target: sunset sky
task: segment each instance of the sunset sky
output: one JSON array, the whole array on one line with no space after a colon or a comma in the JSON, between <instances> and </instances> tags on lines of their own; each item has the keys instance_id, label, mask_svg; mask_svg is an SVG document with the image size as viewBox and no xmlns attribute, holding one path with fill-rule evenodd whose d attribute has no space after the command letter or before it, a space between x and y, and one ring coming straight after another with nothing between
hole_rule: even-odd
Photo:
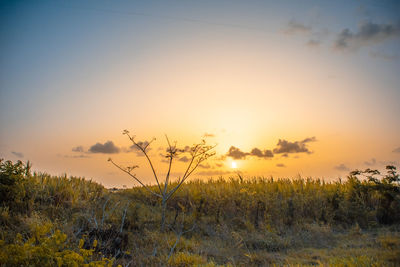
<instances>
[{"instance_id":1,"label":"sunset sky","mask_svg":"<svg viewBox=\"0 0 400 267\"><path fill-rule=\"evenodd\" d=\"M121 165L140 164L136 173L146 182L152 182L151 173L143 158L130 148L131 142L121 133L125 128L137 136L137 142L157 138L149 151L160 174L165 173L167 166L161 156L166 146L165 133L182 148L206 138L208 144L217 144L215 157L200 167L192 178L229 176L239 171L247 177L258 175L280 177L316 177L328 180L344 177L351 169L381 168L387 164L400 164L400 2L387 0L301 1L220 0L183 1L179 0L113 1L0 1L0 157L5 159L31 161L34 169L56 175L65 173L95 180L109 187L133 186L135 182L106 161L110 157ZM181 155L174 165L174 177L180 176L186 163Z\"/></svg>"}]
</instances>

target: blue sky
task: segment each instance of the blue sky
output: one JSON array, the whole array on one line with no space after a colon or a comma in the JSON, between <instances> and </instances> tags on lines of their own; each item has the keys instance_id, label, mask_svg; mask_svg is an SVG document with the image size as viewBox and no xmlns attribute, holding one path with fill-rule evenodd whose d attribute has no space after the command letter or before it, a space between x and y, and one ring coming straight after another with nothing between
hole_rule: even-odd
<instances>
[{"instance_id":1,"label":"blue sky","mask_svg":"<svg viewBox=\"0 0 400 267\"><path fill-rule=\"evenodd\" d=\"M0 70L0 156L9 159L31 159L40 169L57 174L63 172L94 177L107 184L113 172L106 167L95 168L103 163L108 155L88 155L79 159L73 157L72 147L80 145L88 148L98 142L113 141L120 146L126 145L119 133L125 128L133 128L143 136L169 134L184 142L191 142L206 131L215 134L219 154L225 154L231 146L250 151L252 147L274 147L280 138L295 141L316 135L315 154L284 163L285 168L276 168L281 162L243 162L243 171L250 174L305 175L337 176L345 174L337 166L343 164L349 168L361 167L367 161L376 158L376 165L399 160L399 153L392 152L400 146L400 104L400 76L400 3L396 1L367 1L0 1ZM212 173L225 173L225 168Z\"/></svg>"}]
</instances>

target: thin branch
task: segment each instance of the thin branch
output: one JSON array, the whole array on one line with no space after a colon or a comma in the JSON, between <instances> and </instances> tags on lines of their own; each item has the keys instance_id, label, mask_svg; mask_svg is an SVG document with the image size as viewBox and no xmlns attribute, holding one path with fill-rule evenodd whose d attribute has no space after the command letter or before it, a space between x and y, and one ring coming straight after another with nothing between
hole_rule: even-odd
<instances>
[{"instance_id":1,"label":"thin branch","mask_svg":"<svg viewBox=\"0 0 400 267\"><path fill-rule=\"evenodd\" d=\"M110 162L115 166L122 171L126 173L136 180L139 183L148 191L154 195L158 197L162 198L162 195L154 192L150 189L144 184L134 175L128 171L124 169L115 163L114 163L112 159L109 159Z\"/></svg>"},{"instance_id":2,"label":"thin branch","mask_svg":"<svg viewBox=\"0 0 400 267\"><path fill-rule=\"evenodd\" d=\"M190 232L194 230L196 226L195 222L191 228L187 230L182 232L184 234Z\"/></svg>"},{"instance_id":3,"label":"thin branch","mask_svg":"<svg viewBox=\"0 0 400 267\"><path fill-rule=\"evenodd\" d=\"M211 146L209 147L205 150L198 154L197 146L196 145L196 150L193 152L191 161L184 175L180 181L178 183L167 195L166 202L171 197L188 178L197 168L200 164L201 163L207 159L215 154L216 153L208 154L206 153L208 152L214 148L215 148L215 146ZM195 158L201 156L201 158L197 160L197 161L190 171L189 172L190 167L193 163Z\"/></svg>"},{"instance_id":4,"label":"thin branch","mask_svg":"<svg viewBox=\"0 0 400 267\"><path fill-rule=\"evenodd\" d=\"M190 162L191 163L189 163L187 168L183 176L182 177L182 181L184 178L184 176L185 178L191 166L192 165L195 158L194 159L193 154Z\"/></svg>"},{"instance_id":5,"label":"thin branch","mask_svg":"<svg viewBox=\"0 0 400 267\"><path fill-rule=\"evenodd\" d=\"M192 155L191 159L190 163L189 163L183 176L182 175L182 179L183 181L185 176L186 177L192 165L195 158L204 153L202 152L198 154L199 150L202 148L201 144L197 144L192 148L191 157ZM204 152L205 153L214 148L216 146L212 146L214 147L211 147L205 151Z\"/></svg>"},{"instance_id":6,"label":"thin branch","mask_svg":"<svg viewBox=\"0 0 400 267\"><path fill-rule=\"evenodd\" d=\"M200 148L200 145L198 144L196 145L192 148L191 156L192 156L190 163L189 163L187 168L183 176L182 175L182 180L184 180L192 165L194 160L197 156L198 149Z\"/></svg>"},{"instance_id":7,"label":"thin branch","mask_svg":"<svg viewBox=\"0 0 400 267\"><path fill-rule=\"evenodd\" d=\"M113 215L113 213L117 207L120 203L120 201L118 201L111 210L107 213L106 214L106 215L105 219L109 219L108 218L112 213Z\"/></svg>"},{"instance_id":8,"label":"thin branch","mask_svg":"<svg viewBox=\"0 0 400 267\"><path fill-rule=\"evenodd\" d=\"M185 217L185 213L183 213L181 226L180 229L179 233L173 229L171 228L175 233L177 236L177 238L174 244L171 248L168 256L167 261L167 263L169 259L170 259L173 254L175 249L179 242L182 236L183 235L189 232L193 231L196 225L195 223L193 224L191 228L185 231L183 230L184 226Z\"/></svg>"},{"instance_id":9,"label":"thin branch","mask_svg":"<svg viewBox=\"0 0 400 267\"><path fill-rule=\"evenodd\" d=\"M154 176L157 183L158 189L159 187L160 194L162 194L161 186L157 176L155 170L151 161L149 157L145 151L143 149L143 152L149 163L152 170Z\"/></svg>"},{"instance_id":10,"label":"thin branch","mask_svg":"<svg viewBox=\"0 0 400 267\"><path fill-rule=\"evenodd\" d=\"M170 156L169 154L169 165L167 173L164 187L163 196L164 197L165 197L167 190L169 180L171 169L173 157L173 147L172 147L168 138L166 134L165 136L169 147Z\"/></svg>"},{"instance_id":11,"label":"thin branch","mask_svg":"<svg viewBox=\"0 0 400 267\"><path fill-rule=\"evenodd\" d=\"M121 223L120 229L120 233L122 233L123 228L125 219L126 218L127 210L129 203L128 203L125 208L124 211L124 212Z\"/></svg>"},{"instance_id":12,"label":"thin branch","mask_svg":"<svg viewBox=\"0 0 400 267\"><path fill-rule=\"evenodd\" d=\"M194 168L187 176L182 178L178 184L171 190L168 193L165 201L168 201L172 196L180 187L189 176L194 170L196 167L197 169L198 163Z\"/></svg>"},{"instance_id":13,"label":"thin branch","mask_svg":"<svg viewBox=\"0 0 400 267\"><path fill-rule=\"evenodd\" d=\"M106 214L106 210L105 212L106 206L107 204L110 199L109 195L108 197L104 204L103 203L102 212L101 227L103 227Z\"/></svg>"},{"instance_id":14,"label":"thin branch","mask_svg":"<svg viewBox=\"0 0 400 267\"><path fill-rule=\"evenodd\" d=\"M154 138L148 142L147 143L144 147L144 150L146 150L149 145L154 141L157 139L155 138ZM145 142L144 141L144 143L145 143Z\"/></svg>"},{"instance_id":15,"label":"thin branch","mask_svg":"<svg viewBox=\"0 0 400 267\"><path fill-rule=\"evenodd\" d=\"M186 180L201 163L206 160L210 157L214 155L215 155L215 153L211 154L206 154L206 152L204 152L202 156L198 161L195 166L195 167L192 168L192 169L187 175L184 180ZM209 151L208 149L207 151Z\"/></svg>"},{"instance_id":16,"label":"thin branch","mask_svg":"<svg viewBox=\"0 0 400 267\"><path fill-rule=\"evenodd\" d=\"M92 217L88 219L90 220L91 219L94 223L97 230L98 228L98 224L96 218L96 216L93 210L92 211Z\"/></svg>"},{"instance_id":17,"label":"thin branch","mask_svg":"<svg viewBox=\"0 0 400 267\"><path fill-rule=\"evenodd\" d=\"M154 139L147 145L144 148L134 141L134 137L133 136L131 137L129 133L127 131L123 133L126 134L135 146L140 149L145 156L147 160L148 161L151 168L154 176L157 183L158 189L159 187L160 194L162 194L161 186L154 168L150 158L149 157L146 151L146 149L148 146Z\"/></svg>"},{"instance_id":18,"label":"thin branch","mask_svg":"<svg viewBox=\"0 0 400 267\"><path fill-rule=\"evenodd\" d=\"M176 240L174 244L171 248L168 256L167 261L168 262L171 257L172 256L174 251L180 240L183 233L181 231L178 235Z\"/></svg>"}]
</instances>

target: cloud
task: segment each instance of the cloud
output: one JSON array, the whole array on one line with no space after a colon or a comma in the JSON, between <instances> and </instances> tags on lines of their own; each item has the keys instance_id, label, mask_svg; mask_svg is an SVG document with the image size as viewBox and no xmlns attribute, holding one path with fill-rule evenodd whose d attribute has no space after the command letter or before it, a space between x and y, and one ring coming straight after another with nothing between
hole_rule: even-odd
<instances>
[{"instance_id":1,"label":"cloud","mask_svg":"<svg viewBox=\"0 0 400 267\"><path fill-rule=\"evenodd\" d=\"M206 163L204 164L200 164L199 167L205 169L209 169L213 167L209 164L207 163Z\"/></svg>"},{"instance_id":2,"label":"cloud","mask_svg":"<svg viewBox=\"0 0 400 267\"><path fill-rule=\"evenodd\" d=\"M388 54L381 52L370 52L370 56L374 58L382 59L388 61L393 61L399 59L398 55L394 54Z\"/></svg>"},{"instance_id":3,"label":"cloud","mask_svg":"<svg viewBox=\"0 0 400 267\"><path fill-rule=\"evenodd\" d=\"M259 157L263 157L263 153L260 149L256 148L253 148L251 152L249 153L252 155Z\"/></svg>"},{"instance_id":4,"label":"cloud","mask_svg":"<svg viewBox=\"0 0 400 267\"><path fill-rule=\"evenodd\" d=\"M400 147L397 148L392 151L394 153L400 153Z\"/></svg>"},{"instance_id":5,"label":"cloud","mask_svg":"<svg viewBox=\"0 0 400 267\"><path fill-rule=\"evenodd\" d=\"M335 166L334 169L341 171L348 171L350 170L346 165L342 163L342 164Z\"/></svg>"},{"instance_id":6,"label":"cloud","mask_svg":"<svg viewBox=\"0 0 400 267\"><path fill-rule=\"evenodd\" d=\"M311 137L305 139L301 141L290 142L286 140L281 139L280 138L276 148L273 151L268 149L262 150L256 147L249 152L245 152L236 147L232 146L230 148L226 155L227 156L239 160L244 159L248 156L252 156L265 159L274 157L274 153L279 154L283 154L282 157L288 157L288 153L301 153L303 152L308 153L312 153L305 144L316 141L316 137Z\"/></svg>"},{"instance_id":7,"label":"cloud","mask_svg":"<svg viewBox=\"0 0 400 267\"><path fill-rule=\"evenodd\" d=\"M316 138L314 137L310 137L312 138L307 138L301 141L299 141L291 142L280 138L277 144L277 148L274 149L273 152L278 154L283 153L287 154L288 153L311 153L311 151L307 148L306 144L310 142L315 142Z\"/></svg>"},{"instance_id":8,"label":"cloud","mask_svg":"<svg viewBox=\"0 0 400 267\"><path fill-rule=\"evenodd\" d=\"M213 157L213 160L216 161L224 161L226 159L227 155L218 155L217 157L217 155Z\"/></svg>"},{"instance_id":9,"label":"cloud","mask_svg":"<svg viewBox=\"0 0 400 267\"><path fill-rule=\"evenodd\" d=\"M250 153L250 155L262 158L267 158L272 157L274 156L271 150L266 150L262 151L258 148L253 148Z\"/></svg>"},{"instance_id":10,"label":"cloud","mask_svg":"<svg viewBox=\"0 0 400 267\"><path fill-rule=\"evenodd\" d=\"M114 145L115 144L111 141L108 141L103 144L99 143L97 143L89 148L89 152L92 153L100 153L109 154L118 153L120 152L120 148Z\"/></svg>"},{"instance_id":11,"label":"cloud","mask_svg":"<svg viewBox=\"0 0 400 267\"><path fill-rule=\"evenodd\" d=\"M90 156L82 154L80 155L75 155L71 157L73 158L90 158Z\"/></svg>"},{"instance_id":12,"label":"cloud","mask_svg":"<svg viewBox=\"0 0 400 267\"><path fill-rule=\"evenodd\" d=\"M182 151L187 152L191 152L192 150L193 149L189 146L185 146L182 150L181 148Z\"/></svg>"},{"instance_id":13,"label":"cloud","mask_svg":"<svg viewBox=\"0 0 400 267\"><path fill-rule=\"evenodd\" d=\"M397 161L379 161L379 164L381 164L385 166L390 165L397 166L395 165L400 165Z\"/></svg>"},{"instance_id":14,"label":"cloud","mask_svg":"<svg viewBox=\"0 0 400 267\"><path fill-rule=\"evenodd\" d=\"M343 30L339 33L335 42L334 47L339 50L354 50L365 46L382 42L390 38L397 37L400 35L400 22L393 24L379 24L371 22L363 22L358 26L358 31L354 32L347 28Z\"/></svg>"},{"instance_id":15,"label":"cloud","mask_svg":"<svg viewBox=\"0 0 400 267\"><path fill-rule=\"evenodd\" d=\"M309 137L311 138L307 138L300 142L304 143L313 142L317 141L316 138L317 137Z\"/></svg>"},{"instance_id":16,"label":"cloud","mask_svg":"<svg viewBox=\"0 0 400 267\"><path fill-rule=\"evenodd\" d=\"M363 163L367 166L372 166L376 164L376 159L374 158L372 158L371 161L366 161Z\"/></svg>"},{"instance_id":17,"label":"cloud","mask_svg":"<svg viewBox=\"0 0 400 267\"><path fill-rule=\"evenodd\" d=\"M303 34L307 34L311 33L312 29L310 26L307 26L302 23L298 22L294 20L291 20L286 26L284 30L284 33L289 34L299 34L297 33Z\"/></svg>"},{"instance_id":18,"label":"cloud","mask_svg":"<svg viewBox=\"0 0 400 267\"><path fill-rule=\"evenodd\" d=\"M142 151L135 145L131 145L127 151L125 152L135 152L136 154L136 156L143 157L144 157L144 155ZM146 152L148 152L153 149L149 146L150 142L148 141L140 141L136 143L141 147L144 148L146 147ZM158 150L160 150L159 147Z\"/></svg>"},{"instance_id":19,"label":"cloud","mask_svg":"<svg viewBox=\"0 0 400 267\"><path fill-rule=\"evenodd\" d=\"M360 4L356 10L356 13L361 16L366 17L371 17L371 13L370 11L365 5L361 4L361 6Z\"/></svg>"},{"instance_id":20,"label":"cloud","mask_svg":"<svg viewBox=\"0 0 400 267\"><path fill-rule=\"evenodd\" d=\"M398 165L400 164L396 161L379 161L379 163L386 166L389 165Z\"/></svg>"},{"instance_id":21,"label":"cloud","mask_svg":"<svg viewBox=\"0 0 400 267\"><path fill-rule=\"evenodd\" d=\"M146 150L146 152L152 149L151 148L150 146L149 148L149 141L141 141L137 142L138 145L143 148L147 147ZM140 150L136 145L132 145L128 148L132 151L140 151Z\"/></svg>"},{"instance_id":22,"label":"cloud","mask_svg":"<svg viewBox=\"0 0 400 267\"><path fill-rule=\"evenodd\" d=\"M197 173L197 175L208 176L216 176L216 175L220 176L230 174L231 174L233 173L229 171L215 170L208 170L206 171L202 171Z\"/></svg>"},{"instance_id":23,"label":"cloud","mask_svg":"<svg viewBox=\"0 0 400 267\"><path fill-rule=\"evenodd\" d=\"M319 40L314 39L310 39L306 44L307 46L312 47L319 47L321 43L321 41Z\"/></svg>"},{"instance_id":24,"label":"cloud","mask_svg":"<svg viewBox=\"0 0 400 267\"><path fill-rule=\"evenodd\" d=\"M233 146L231 146L228 151L227 156L232 158L235 159L245 159L246 156L250 154L248 153L242 152L240 149Z\"/></svg>"},{"instance_id":25,"label":"cloud","mask_svg":"<svg viewBox=\"0 0 400 267\"><path fill-rule=\"evenodd\" d=\"M79 154L81 155L71 155L73 156L68 155L64 155L65 158L90 158L90 156L83 154Z\"/></svg>"},{"instance_id":26,"label":"cloud","mask_svg":"<svg viewBox=\"0 0 400 267\"><path fill-rule=\"evenodd\" d=\"M84 152L83 146L79 146L72 148L72 151L75 152Z\"/></svg>"},{"instance_id":27,"label":"cloud","mask_svg":"<svg viewBox=\"0 0 400 267\"><path fill-rule=\"evenodd\" d=\"M185 162L189 162L191 160L186 156L182 156L184 157L179 158L179 161Z\"/></svg>"},{"instance_id":28,"label":"cloud","mask_svg":"<svg viewBox=\"0 0 400 267\"><path fill-rule=\"evenodd\" d=\"M226 156L231 157L231 158L241 160L239 159L244 159L248 156L255 156L261 158L268 158L273 157L273 154L271 150L265 150L263 151L258 148L253 148L250 153L241 151L240 149L233 146L231 146Z\"/></svg>"},{"instance_id":29,"label":"cloud","mask_svg":"<svg viewBox=\"0 0 400 267\"><path fill-rule=\"evenodd\" d=\"M161 160L162 163L169 163L169 159L166 159L164 156Z\"/></svg>"},{"instance_id":30,"label":"cloud","mask_svg":"<svg viewBox=\"0 0 400 267\"><path fill-rule=\"evenodd\" d=\"M275 165L278 167L285 167L287 166L281 163L279 163Z\"/></svg>"},{"instance_id":31,"label":"cloud","mask_svg":"<svg viewBox=\"0 0 400 267\"><path fill-rule=\"evenodd\" d=\"M215 134L209 133L204 133L204 135L202 136L207 137L215 137Z\"/></svg>"},{"instance_id":32,"label":"cloud","mask_svg":"<svg viewBox=\"0 0 400 267\"><path fill-rule=\"evenodd\" d=\"M23 153L19 152L12 151L11 153L19 158L23 158L24 157Z\"/></svg>"}]
</instances>

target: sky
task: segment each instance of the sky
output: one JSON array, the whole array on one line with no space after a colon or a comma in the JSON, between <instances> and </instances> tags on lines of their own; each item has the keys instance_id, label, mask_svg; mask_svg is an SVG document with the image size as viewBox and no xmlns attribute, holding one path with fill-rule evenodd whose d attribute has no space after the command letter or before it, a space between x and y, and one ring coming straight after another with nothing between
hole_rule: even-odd
<instances>
[{"instance_id":1,"label":"sky","mask_svg":"<svg viewBox=\"0 0 400 267\"><path fill-rule=\"evenodd\" d=\"M190 146L203 140L215 147L216 155L200 166L191 178L228 177L240 173L247 177L310 177L332 180L346 177L350 170L367 168L382 169L386 164L400 165L400 2L387 0L305 1L268 1L254 0L184 1L180 0L154 1L101 0L73 1L32 1L15 0L0 2L0 159L31 161L35 170L55 175L68 174L94 180L108 187L117 187L138 185L132 179L107 161L110 157L121 166L140 165L136 173L146 184L154 181L147 162L122 132L125 128L136 136L134 140L144 142L156 138L149 147L148 152L160 176L165 174L168 166L165 162L166 136L180 147ZM173 178L177 179L183 173L188 155L180 154L173 165Z\"/></svg>"}]
</instances>

